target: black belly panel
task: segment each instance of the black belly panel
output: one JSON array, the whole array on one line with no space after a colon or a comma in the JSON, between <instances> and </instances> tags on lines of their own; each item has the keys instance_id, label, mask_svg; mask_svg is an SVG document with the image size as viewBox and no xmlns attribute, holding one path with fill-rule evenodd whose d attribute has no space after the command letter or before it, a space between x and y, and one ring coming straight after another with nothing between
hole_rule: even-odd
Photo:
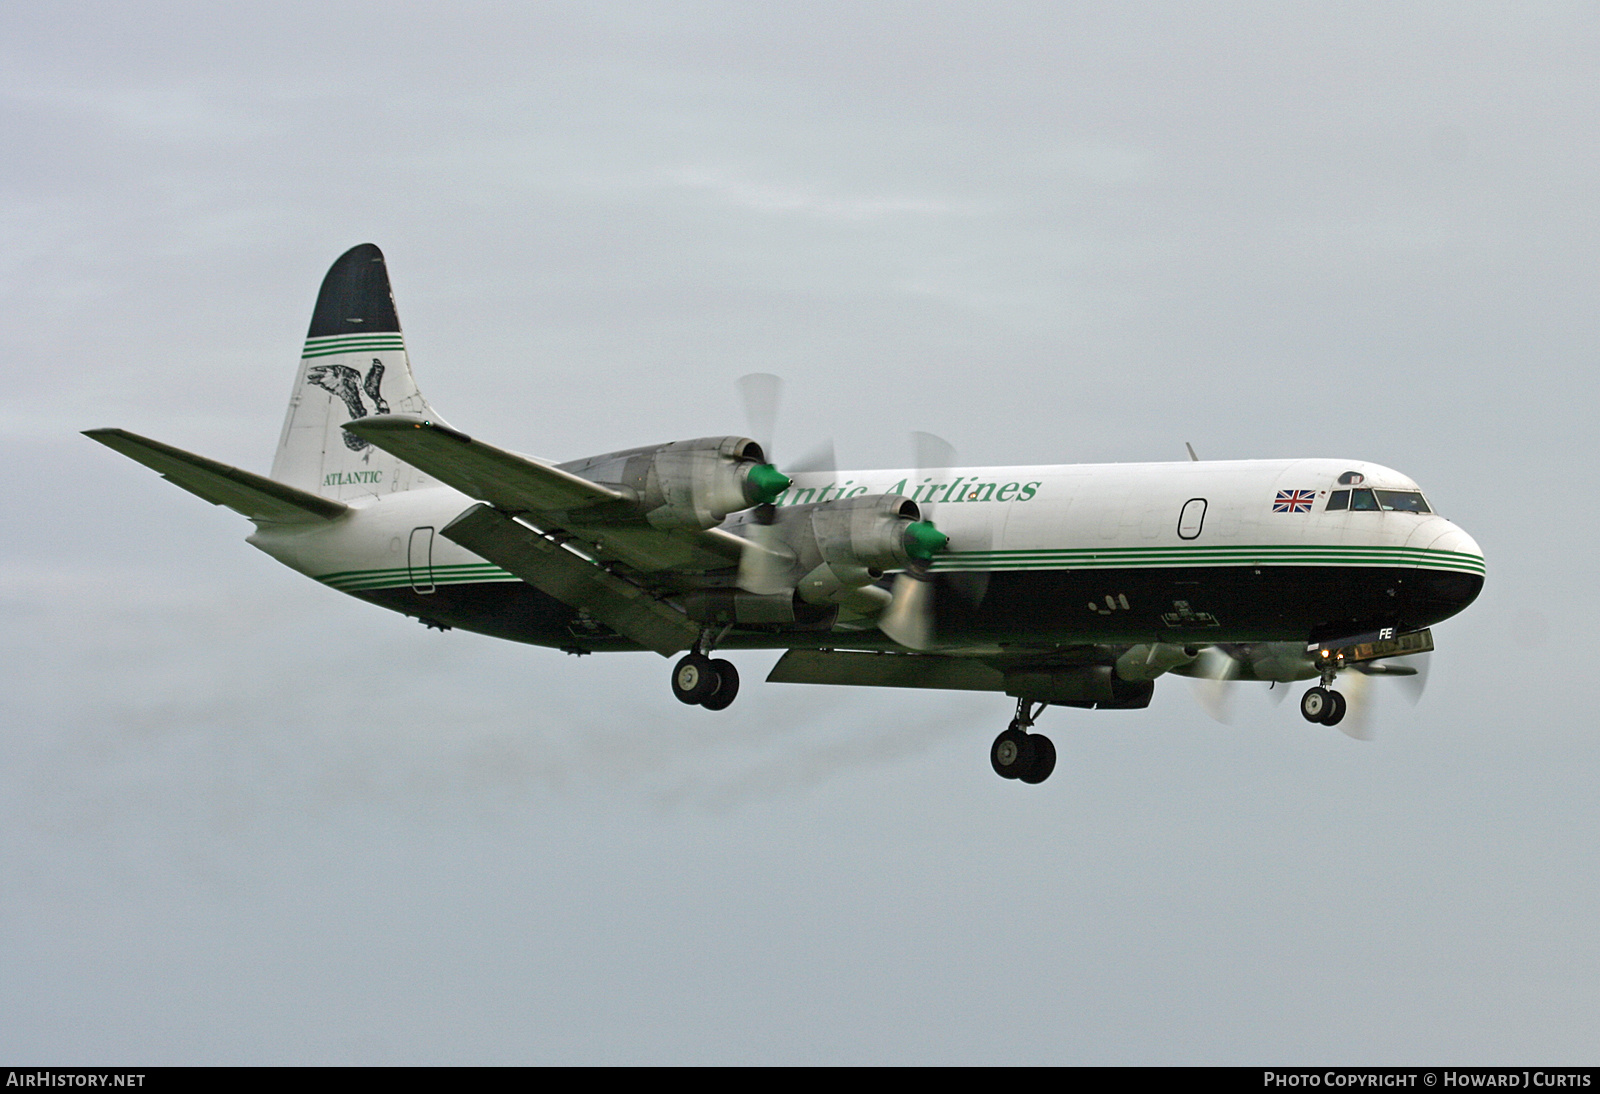
<instances>
[{"instance_id":1,"label":"black belly panel","mask_svg":"<svg viewBox=\"0 0 1600 1094\"><path fill-rule=\"evenodd\" d=\"M1466 608L1481 591L1483 576L1456 572L1396 568L1252 567L1038 570L937 576L936 625L941 643L980 642L1035 644L1303 641L1365 633L1389 626L1405 631L1431 626ZM495 637L574 651L632 650L639 647L555 599L521 582L443 584L425 595L408 588L366 590L354 595L434 625L461 628ZM726 635L719 644L729 648L810 648L840 644L837 633L752 628ZM855 649L890 644L874 630L851 636Z\"/></svg>"},{"instance_id":2,"label":"black belly panel","mask_svg":"<svg viewBox=\"0 0 1600 1094\"><path fill-rule=\"evenodd\" d=\"M986 588L968 574L942 579L937 611L939 633L1002 641L1049 635L1095 642L1182 641L1220 642L1291 641L1363 633L1385 627L1412 630L1432 625L1464 609L1477 595L1484 579L1479 575L1401 568L1261 567L1246 567L1000 572L989 575Z\"/></svg>"}]
</instances>

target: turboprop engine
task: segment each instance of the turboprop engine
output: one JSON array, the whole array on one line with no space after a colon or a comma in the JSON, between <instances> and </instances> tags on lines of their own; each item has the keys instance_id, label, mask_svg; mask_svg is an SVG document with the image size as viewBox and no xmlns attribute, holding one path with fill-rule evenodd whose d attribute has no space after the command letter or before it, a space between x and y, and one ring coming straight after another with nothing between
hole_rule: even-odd
<instances>
[{"instance_id":1,"label":"turboprop engine","mask_svg":"<svg viewBox=\"0 0 1600 1094\"><path fill-rule=\"evenodd\" d=\"M924 565L949 541L931 522L923 521L916 503L900 495L869 495L775 509L748 529L754 544L740 570L740 586L757 594L774 594L792 589L803 600L812 604L838 604L868 615L884 609L892 598L889 592L874 585L886 572Z\"/></svg>"},{"instance_id":2,"label":"turboprop engine","mask_svg":"<svg viewBox=\"0 0 1600 1094\"><path fill-rule=\"evenodd\" d=\"M766 461L761 445L747 437L728 436L695 439L611 453L560 465L561 469L632 494L634 510L657 528L711 529L732 513L770 502L790 486L790 480Z\"/></svg>"}]
</instances>

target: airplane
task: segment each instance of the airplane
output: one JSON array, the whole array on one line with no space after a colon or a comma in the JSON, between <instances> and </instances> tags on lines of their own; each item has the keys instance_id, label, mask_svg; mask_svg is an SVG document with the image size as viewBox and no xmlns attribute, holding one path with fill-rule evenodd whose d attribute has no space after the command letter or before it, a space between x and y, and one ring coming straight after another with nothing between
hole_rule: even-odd
<instances>
[{"instance_id":1,"label":"airplane","mask_svg":"<svg viewBox=\"0 0 1600 1094\"><path fill-rule=\"evenodd\" d=\"M759 441L739 435L679 440L558 463L488 444L440 420L413 379L382 251L363 243L337 259L321 284L270 476L239 469L117 428L85 432L188 491L254 521L248 543L324 585L444 630L457 628L576 654L646 650L677 659L669 680L676 699L717 712L738 695L739 673L717 649L783 649L767 681L998 692L1015 701L1014 715L989 748L996 774L1035 785L1054 771L1055 745L1032 727L1047 705L1118 711L1147 707L1161 675L1282 684L1316 679L1299 701L1306 721L1337 726L1349 704L1335 684L1341 672L1403 676L1417 671L1396 659L1433 650L1432 627L1472 604L1486 577L1483 553L1466 531L1434 512L1414 480L1370 461L1315 458L1238 461L1183 462L995 467L961 467L930 437L916 467L881 470L778 469ZM770 390L770 378L750 377L746 393Z\"/></svg>"}]
</instances>

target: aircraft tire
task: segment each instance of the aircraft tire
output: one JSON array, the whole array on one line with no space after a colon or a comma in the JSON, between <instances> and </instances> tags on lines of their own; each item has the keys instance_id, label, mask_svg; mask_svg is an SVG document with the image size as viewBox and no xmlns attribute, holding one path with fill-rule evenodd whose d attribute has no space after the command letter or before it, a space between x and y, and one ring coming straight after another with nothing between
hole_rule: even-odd
<instances>
[{"instance_id":1,"label":"aircraft tire","mask_svg":"<svg viewBox=\"0 0 1600 1094\"><path fill-rule=\"evenodd\" d=\"M1302 716L1309 722L1322 724L1331 707L1330 692L1321 686L1313 686L1301 696L1300 705Z\"/></svg>"},{"instance_id":2,"label":"aircraft tire","mask_svg":"<svg viewBox=\"0 0 1600 1094\"><path fill-rule=\"evenodd\" d=\"M731 705L738 693L740 681L738 672L733 664L725 659L714 659L709 662L709 668L717 680L717 685L714 691L702 700L700 705L709 710L722 710Z\"/></svg>"},{"instance_id":3,"label":"aircraft tire","mask_svg":"<svg viewBox=\"0 0 1600 1094\"><path fill-rule=\"evenodd\" d=\"M1342 693L1330 690L1328 694L1329 698L1329 705L1321 720L1322 724L1329 726L1335 726L1344 718L1348 706L1346 698Z\"/></svg>"},{"instance_id":4,"label":"aircraft tire","mask_svg":"<svg viewBox=\"0 0 1600 1094\"><path fill-rule=\"evenodd\" d=\"M1029 736L1034 754L1031 762L1025 772L1018 777L1026 784L1039 784L1046 780L1053 771L1056 764L1056 751L1052 741L1046 736L1034 734Z\"/></svg>"},{"instance_id":5,"label":"aircraft tire","mask_svg":"<svg viewBox=\"0 0 1600 1094\"><path fill-rule=\"evenodd\" d=\"M1032 766L1035 751L1033 742L1036 738L1015 728L1008 728L996 737L991 747L991 764L995 772L1003 778L1014 779L1022 777Z\"/></svg>"},{"instance_id":6,"label":"aircraft tire","mask_svg":"<svg viewBox=\"0 0 1600 1094\"><path fill-rule=\"evenodd\" d=\"M718 676L709 659L697 652L683 657L674 668L671 679L671 684L674 695L679 701L688 705L699 705L716 692L718 685Z\"/></svg>"}]
</instances>

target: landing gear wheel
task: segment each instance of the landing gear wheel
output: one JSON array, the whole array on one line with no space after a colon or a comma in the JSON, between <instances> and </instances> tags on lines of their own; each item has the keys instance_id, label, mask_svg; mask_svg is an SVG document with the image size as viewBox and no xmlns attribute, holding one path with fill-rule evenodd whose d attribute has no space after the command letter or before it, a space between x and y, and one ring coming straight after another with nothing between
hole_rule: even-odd
<instances>
[{"instance_id":1,"label":"landing gear wheel","mask_svg":"<svg viewBox=\"0 0 1600 1094\"><path fill-rule=\"evenodd\" d=\"M1310 722L1322 724L1332 707L1331 695L1336 694L1320 686L1314 686L1304 693L1300 701L1300 707L1303 717Z\"/></svg>"},{"instance_id":2,"label":"landing gear wheel","mask_svg":"<svg viewBox=\"0 0 1600 1094\"><path fill-rule=\"evenodd\" d=\"M718 674L709 658L697 653L688 655L681 659L673 670L671 684L674 695L679 701L689 705L699 705L718 690Z\"/></svg>"},{"instance_id":3,"label":"landing gear wheel","mask_svg":"<svg viewBox=\"0 0 1600 1094\"><path fill-rule=\"evenodd\" d=\"M1002 777L1009 779L1023 778L1032 767L1035 754L1034 742L1042 738L1027 734L1018 728L1012 727L999 734L991 746L991 763L995 772Z\"/></svg>"},{"instance_id":4,"label":"landing gear wheel","mask_svg":"<svg viewBox=\"0 0 1600 1094\"><path fill-rule=\"evenodd\" d=\"M734 665L726 659L714 659L709 662L709 670L718 682L715 690L701 701L700 705L709 710L721 710L727 708L734 701L739 689L739 675Z\"/></svg>"},{"instance_id":5,"label":"landing gear wheel","mask_svg":"<svg viewBox=\"0 0 1600 1094\"><path fill-rule=\"evenodd\" d=\"M1331 691L1328 692L1330 703L1329 707L1321 720L1323 724L1331 727L1337 725L1345 716L1347 709L1347 701L1341 692Z\"/></svg>"},{"instance_id":6,"label":"landing gear wheel","mask_svg":"<svg viewBox=\"0 0 1600 1094\"><path fill-rule=\"evenodd\" d=\"M1025 783L1032 784L1043 783L1053 771L1056 763L1056 749L1049 738L1038 734L1031 734L1028 738L1033 748L1033 758L1026 771L1018 777Z\"/></svg>"}]
</instances>

